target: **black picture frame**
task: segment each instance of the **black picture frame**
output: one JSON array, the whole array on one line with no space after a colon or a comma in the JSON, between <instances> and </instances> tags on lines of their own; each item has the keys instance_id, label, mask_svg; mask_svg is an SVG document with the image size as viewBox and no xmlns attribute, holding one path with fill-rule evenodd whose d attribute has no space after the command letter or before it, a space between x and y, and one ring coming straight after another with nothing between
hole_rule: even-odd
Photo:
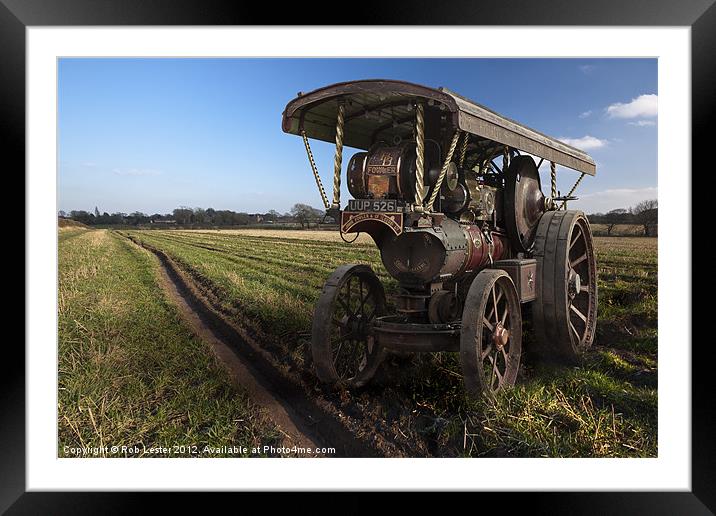
<instances>
[{"instance_id":1,"label":"black picture frame","mask_svg":"<svg viewBox=\"0 0 716 516\"><path fill-rule=\"evenodd\" d=\"M336 10L335 3L290 4L187 0L0 0L0 52L2 66L0 84L1 122L6 162L9 156L16 171L25 168L25 76L26 56L25 29L30 26L182 25L318 24L318 13L346 13L329 24L370 25L374 24L463 25L691 26L692 116L692 170L712 170L707 161L710 145L708 128L714 117L716 102L716 0L655 1L621 0L583 0L457 1L450 4L420 0L400 7L372 1L357 2L351 10ZM716 414L709 377L709 346L692 346L689 327L683 333L688 336L679 346L691 346L692 357L692 488L691 492L549 493L479 493L481 506L504 496L530 505L530 512L557 514L713 514L716 509L716 451L714 422ZM5 367L0 402L2 418L0 429L0 510L9 514L124 513L146 507L143 500L148 496L129 493L25 492L25 357L23 351L6 345L5 361L13 367ZM185 497L176 494L162 501L164 511L177 504L185 504ZM682 217L691 218L691 206L684 208Z\"/></svg>"}]
</instances>

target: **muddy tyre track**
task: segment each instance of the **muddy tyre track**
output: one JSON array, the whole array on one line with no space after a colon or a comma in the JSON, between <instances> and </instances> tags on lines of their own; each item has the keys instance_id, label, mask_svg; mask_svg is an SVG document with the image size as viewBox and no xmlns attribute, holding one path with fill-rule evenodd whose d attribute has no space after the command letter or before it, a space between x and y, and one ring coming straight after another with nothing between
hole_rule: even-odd
<instances>
[{"instance_id":1,"label":"muddy tyre track","mask_svg":"<svg viewBox=\"0 0 716 516\"><path fill-rule=\"evenodd\" d=\"M195 316L212 335L201 335L205 340L214 338L220 342L211 344L219 344L217 354L221 353L222 344L234 354L237 360L232 361L231 357L220 357L239 382L247 389L251 398L258 404L268 408L270 415L281 426L287 429L293 444L336 448L335 457L379 457L385 454L366 437L359 437L341 421L342 415L333 410L330 404L310 394L305 386L279 369L265 350L241 328L226 319L208 302L168 255L158 249L136 240L130 236L124 235L135 244L154 254L158 258L169 285L165 285L168 295L180 296L178 303L192 312L184 315ZM196 321L189 321L196 329Z\"/></svg>"}]
</instances>

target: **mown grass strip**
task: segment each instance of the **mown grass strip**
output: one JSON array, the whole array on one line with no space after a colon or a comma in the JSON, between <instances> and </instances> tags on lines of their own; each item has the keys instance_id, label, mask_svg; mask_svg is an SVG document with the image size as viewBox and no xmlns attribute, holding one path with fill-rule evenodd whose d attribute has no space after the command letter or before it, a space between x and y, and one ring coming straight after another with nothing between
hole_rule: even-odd
<instances>
[{"instance_id":1,"label":"mown grass strip","mask_svg":"<svg viewBox=\"0 0 716 516\"><path fill-rule=\"evenodd\" d=\"M92 447L101 448L100 456L113 456L111 446L128 446L128 456L153 456L144 450L153 446L184 446L171 452L171 456L237 456L233 454L206 452L204 447L239 446L249 447L280 442L278 432L244 396L231 385L228 374L218 363L210 349L186 327L175 307L165 300L156 278L156 259L118 235L102 230L84 232L80 237L60 240L59 257L59 383L58 403L59 431L58 455L62 457L76 456L69 448Z\"/></svg>"}]
</instances>

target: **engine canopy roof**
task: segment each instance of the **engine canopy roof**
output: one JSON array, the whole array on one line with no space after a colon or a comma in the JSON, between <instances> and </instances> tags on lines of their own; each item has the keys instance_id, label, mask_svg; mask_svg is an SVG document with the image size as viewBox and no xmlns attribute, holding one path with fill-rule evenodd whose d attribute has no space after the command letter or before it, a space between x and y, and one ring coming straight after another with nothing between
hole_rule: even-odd
<instances>
[{"instance_id":1,"label":"engine canopy roof","mask_svg":"<svg viewBox=\"0 0 716 516\"><path fill-rule=\"evenodd\" d=\"M483 106L442 87L437 89L403 81L380 79L340 82L308 93L301 93L293 100L288 103L283 113L282 128L284 132L299 135L302 128L308 137L329 142L335 142L336 119L339 102L345 102L344 145L364 150L369 148L378 138L390 140L397 136L404 138L411 134L415 116L413 105L416 101L425 102L428 109L439 109L445 113L447 122L455 128L473 135L479 140L505 145L592 176L596 174L596 163L587 153L499 114Z\"/></svg>"}]
</instances>

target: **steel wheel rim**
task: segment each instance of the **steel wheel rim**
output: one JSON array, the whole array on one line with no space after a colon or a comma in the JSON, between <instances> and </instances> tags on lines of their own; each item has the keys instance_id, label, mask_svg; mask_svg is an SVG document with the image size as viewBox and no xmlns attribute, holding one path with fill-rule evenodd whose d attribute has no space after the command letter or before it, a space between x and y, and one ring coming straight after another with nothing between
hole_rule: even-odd
<instances>
[{"instance_id":1,"label":"steel wheel rim","mask_svg":"<svg viewBox=\"0 0 716 516\"><path fill-rule=\"evenodd\" d=\"M581 217L574 225L570 234L567 250L566 287L566 296L569 331L570 338L578 350L588 342L593 331L596 303L596 266L591 235L584 221Z\"/></svg>"},{"instance_id":2,"label":"steel wheel rim","mask_svg":"<svg viewBox=\"0 0 716 516\"><path fill-rule=\"evenodd\" d=\"M508 297L502 278L498 278L492 285L487 300L479 331L480 335L475 336L475 343L479 350L484 384L490 392L497 393L502 389L511 363L510 354L512 331L512 320ZM507 332L507 339L496 339L497 333Z\"/></svg>"},{"instance_id":3,"label":"steel wheel rim","mask_svg":"<svg viewBox=\"0 0 716 516\"><path fill-rule=\"evenodd\" d=\"M369 355L373 352L373 340L370 334L370 328L381 306L379 295L371 279L358 274L349 276L345 282L337 289L335 303L336 307L331 319L329 333L331 357L337 377L344 382L350 381L361 373L367 364Z\"/></svg>"}]
</instances>

